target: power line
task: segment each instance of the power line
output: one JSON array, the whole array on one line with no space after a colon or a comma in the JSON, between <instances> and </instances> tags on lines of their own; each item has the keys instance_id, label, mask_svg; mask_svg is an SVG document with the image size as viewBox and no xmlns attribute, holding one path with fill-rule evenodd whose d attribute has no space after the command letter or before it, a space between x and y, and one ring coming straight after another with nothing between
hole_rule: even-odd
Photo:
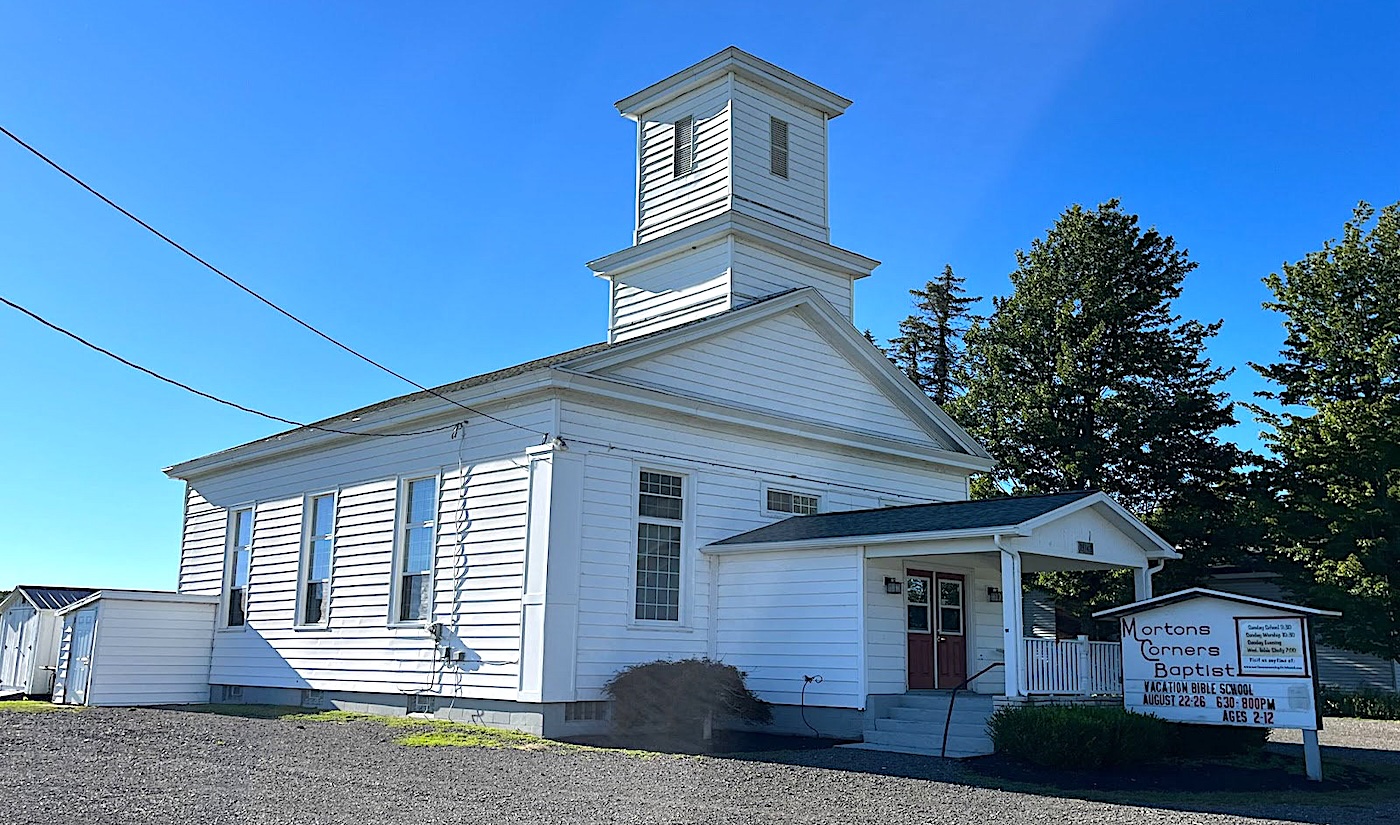
<instances>
[{"instance_id":1,"label":"power line","mask_svg":"<svg viewBox=\"0 0 1400 825\"><path fill-rule=\"evenodd\" d=\"M904 493L861 486L825 479L812 478L794 474L769 471L733 464L614 445L565 435L561 433L559 437L564 444L583 444L615 451L693 464L697 464L744 472L760 476L771 476L821 485L903 498L912 498ZM938 503L935 501L926 499L926 503ZM920 496L914 498L926 498Z\"/></svg>"},{"instance_id":2,"label":"power line","mask_svg":"<svg viewBox=\"0 0 1400 825\"><path fill-rule=\"evenodd\" d=\"M0 301L41 324L93 350L147 375L196 395L256 416L297 427L338 434L367 437L406 437L458 429L462 426L461 422L437 428L403 433L376 433L351 431L303 423L265 412L230 401L200 390L135 363L80 336L48 320L20 305L0 296Z\"/></svg>"},{"instance_id":3,"label":"power line","mask_svg":"<svg viewBox=\"0 0 1400 825\"><path fill-rule=\"evenodd\" d=\"M328 342L367 363L421 390L468 411L499 423L539 435L547 434L497 417L466 405L418 383L369 357L315 327L218 268L121 206L82 180L1 125L0 132L84 189L171 246L236 287L277 312ZM266 416L278 420L285 420L272 416Z\"/></svg>"}]
</instances>

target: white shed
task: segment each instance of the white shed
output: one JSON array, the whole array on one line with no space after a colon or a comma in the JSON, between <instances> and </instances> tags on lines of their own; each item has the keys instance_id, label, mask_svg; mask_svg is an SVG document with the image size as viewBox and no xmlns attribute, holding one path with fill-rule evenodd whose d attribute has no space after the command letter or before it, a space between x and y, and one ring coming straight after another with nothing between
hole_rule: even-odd
<instances>
[{"instance_id":1,"label":"white shed","mask_svg":"<svg viewBox=\"0 0 1400 825\"><path fill-rule=\"evenodd\" d=\"M120 706L206 703L209 698L209 670L218 597L156 591L102 590L58 612L62 623L53 700L62 704Z\"/></svg>"},{"instance_id":2,"label":"white shed","mask_svg":"<svg viewBox=\"0 0 1400 825\"><path fill-rule=\"evenodd\" d=\"M52 687L58 649L60 623L55 612L95 593L93 589L19 585L0 603L0 695L16 693L31 696L49 694Z\"/></svg>"}]
</instances>

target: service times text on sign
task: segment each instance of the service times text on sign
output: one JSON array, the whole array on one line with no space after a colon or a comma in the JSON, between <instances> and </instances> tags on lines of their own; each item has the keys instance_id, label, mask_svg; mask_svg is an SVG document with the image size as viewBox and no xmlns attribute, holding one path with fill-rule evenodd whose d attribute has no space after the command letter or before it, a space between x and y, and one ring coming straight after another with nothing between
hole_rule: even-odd
<instances>
[{"instance_id":1,"label":"service times text on sign","mask_svg":"<svg viewBox=\"0 0 1400 825\"><path fill-rule=\"evenodd\" d=\"M1121 617L1125 707L1180 722L1261 727L1318 728L1317 715L1306 633L1306 618L1295 616L1237 616L1240 605L1209 599L1198 599Z\"/></svg>"}]
</instances>

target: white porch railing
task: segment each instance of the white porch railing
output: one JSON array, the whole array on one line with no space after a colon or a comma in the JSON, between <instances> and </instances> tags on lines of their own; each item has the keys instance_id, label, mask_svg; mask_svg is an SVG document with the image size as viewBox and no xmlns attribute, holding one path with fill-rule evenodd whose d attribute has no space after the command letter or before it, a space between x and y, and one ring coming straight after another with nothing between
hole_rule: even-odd
<instances>
[{"instance_id":1,"label":"white porch railing","mask_svg":"<svg viewBox=\"0 0 1400 825\"><path fill-rule=\"evenodd\" d=\"M1123 692L1121 649L1118 642L1093 642L1082 636L1076 639L1026 638L1024 664L1025 691L1029 695L1119 695Z\"/></svg>"}]
</instances>

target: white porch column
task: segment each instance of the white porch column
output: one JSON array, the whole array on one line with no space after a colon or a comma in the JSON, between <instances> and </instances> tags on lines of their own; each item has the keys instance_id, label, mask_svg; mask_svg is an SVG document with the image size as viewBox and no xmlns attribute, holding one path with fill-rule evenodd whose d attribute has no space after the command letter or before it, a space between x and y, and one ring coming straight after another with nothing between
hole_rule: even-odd
<instances>
[{"instance_id":1,"label":"white porch column","mask_svg":"<svg viewBox=\"0 0 1400 825\"><path fill-rule=\"evenodd\" d=\"M1002 606L1004 639L1003 659L1005 666L1006 696L1024 696L1023 653L1024 649L1023 630L1022 564L1019 552L999 548L1001 557Z\"/></svg>"}]
</instances>

